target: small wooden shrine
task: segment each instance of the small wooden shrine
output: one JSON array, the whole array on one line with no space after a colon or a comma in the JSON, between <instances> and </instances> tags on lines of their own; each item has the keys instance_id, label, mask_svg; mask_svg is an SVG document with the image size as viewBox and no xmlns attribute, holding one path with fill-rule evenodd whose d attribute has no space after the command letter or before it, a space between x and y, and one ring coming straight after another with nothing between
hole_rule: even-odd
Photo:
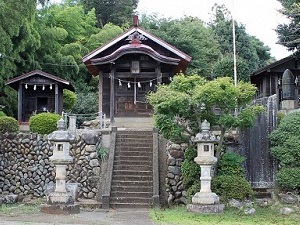
<instances>
[{"instance_id":1,"label":"small wooden shrine","mask_svg":"<svg viewBox=\"0 0 300 225\"><path fill-rule=\"evenodd\" d=\"M109 116L112 124L114 121L114 117L139 117L148 116L152 113L152 109L146 100L146 94L150 91L154 91L157 84L165 83L169 83L171 79L175 74L185 71L191 59L191 57L155 36L142 29L138 25L138 17L134 15L133 20L134 26L130 29L114 39L86 55L82 59L89 71L94 76L99 76L99 112L102 112Z\"/></svg>"},{"instance_id":2,"label":"small wooden shrine","mask_svg":"<svg viewBox=\"0 0 300 225\"><path fill-rule=\"evenodd\" d=\"M74 91L74 87L70 83L70 82L63 79L39 70L35 70L28 73L19 76L9 80L5 84L10 86L18 92L18 120L20 124L28 122L30 117L31 116L37 113L46 112L51 112L61 114L63 110L63 89Z\"/></svg>"},{"instance_id":3,"label":"small wooden shrine","mask_svg":"<svg viewBox=\"0 0 300 225\"><path fill-rule=\"evenodd\" d=\"M300 60L297 56L291 55L259 69L251 74L250 77L251 83L255 85L257 88L256 100L257 99L271 96L275 94L277 95L277 104L279 108L281 107L282 97L282 77L284 73L287 69L293 74L294 83L295 87L295 93L294 95L295 103L299 108L300 86L299 88L300 82Z\"/></svg>"}]
</instances>

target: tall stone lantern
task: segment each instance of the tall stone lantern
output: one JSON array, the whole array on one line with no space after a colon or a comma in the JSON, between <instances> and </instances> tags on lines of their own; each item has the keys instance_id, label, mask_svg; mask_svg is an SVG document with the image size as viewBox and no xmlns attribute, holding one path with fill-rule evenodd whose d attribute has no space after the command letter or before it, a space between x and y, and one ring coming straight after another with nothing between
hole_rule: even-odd
<instances>
[{"instance_id":1,"label":"tall stone lantern","mask_svg":"<svg viewBox=\"0 0 300 225\"><path fill-rule=\"evenodd\" d=\"M47 199L47 204L43 204L41 207L41 211L46 213L53 214L74 214L80 212L80 206L74 203L74 199L73 194L66 190L66 185L67 165L71 163L73 160L69 153L70 147L70 142L74 140L75 136L65 129L65 124L63 119L60 119L57 123L57 131L55 131L48 136L48 140L52 141L54 142L53 151L53 155L49 158L51 162L55 165L56 174L55 181L56 179L55 191L52 193L50 193Z\"/></svg>"},{"instance_id":2,"label":"tall stone lantern","mask_svg":"<svg viewBox=\"0 0 300 225\"><path fill-rule=\"evenodd\" d=\"M210 124L206 119L201 125L201 133L198 133L193 140L197 145L197 157L193 160L200 165L201 169L201 175L200 179L201 183L201 187L200 192L197 192L192 198L192 204L188 204L187 207L188 211L199 213L218 213L223 212L224 208L224 204L219 204L219 196L211 191L211 179L212 179L211 175L212 167L217 163L217 159L214 155L214 146L217 141L216 137L212 133L210 130Z\"/></svg>"}]
</instances>

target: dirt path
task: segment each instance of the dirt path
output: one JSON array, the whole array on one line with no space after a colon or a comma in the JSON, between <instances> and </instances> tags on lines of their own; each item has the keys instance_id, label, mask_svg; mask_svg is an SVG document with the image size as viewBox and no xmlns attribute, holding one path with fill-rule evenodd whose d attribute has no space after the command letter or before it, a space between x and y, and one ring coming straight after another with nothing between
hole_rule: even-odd
<instances>
[{"instance_id":1,"label":"dirt path","mask_svg":"<svg viewBox=\"0 0 300 225\"><path fill-rule=\"evenodd\" d=\"M110 210L107 212L102 210L98 210L90 211L82 210L79 214L71 215L52 215L41 213L28 214L8 215L0 215L0 225L67 225L71 224L76 225L155 225L156 223L152 222L148 215L150 210L146 209L119 209L115 210Z\"/></svg>"}]
</instances>

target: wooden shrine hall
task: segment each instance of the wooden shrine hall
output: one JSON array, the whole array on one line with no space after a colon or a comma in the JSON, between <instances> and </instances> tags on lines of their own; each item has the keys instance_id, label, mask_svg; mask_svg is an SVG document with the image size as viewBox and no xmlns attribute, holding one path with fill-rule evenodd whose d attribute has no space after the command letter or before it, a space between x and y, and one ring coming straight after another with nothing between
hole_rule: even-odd
<instances>
[{"instance_id":1,"label":"wooden shrine hall","mask_svg":"<svg viewBox=\"0 0 300 225\"><path fill-rule=\"evenodd\" d=\"M152 109L146 100L146 94L150 91L154 91L157 84L164 83L169 83L171 78L177 73L185 71L191 59L191 57L155 36L142 29L138 25L138 16L133 16L133 27L122 34L83 57L83 61L91 74L94 76L99 76L99 112L102 112L110 116L111 124L114 124L114 117L150 117Z\"/></svg>"},{"instance_id":2,"label":"wooden shrine hall","mask_svg":"<svg viewBox=\"0 0 300 225\"><path fill-rule=\"evenodd\" d=\"M293 75L294 79L295 89L294 97L295 95L295 107L299 109L300 103L300 86L299 88L300 82L300 61L298 56L294 55L289 56L268 65L259 69L251 74L250 77L251 83L257 87L256 99L258 99L271 96L275 94L277 95L277 105L281 110L282 94L282 86L283 82L282 77L285 71L285 70L289 69Z\"/></svg>"},{"instance_id":3,"label":"wooden shrine hall","mask_svg":"<svg viewBox=\"0 0 300 225\"><path fill-rule=\"evenodd\" d=\"M18 118L19 124L27 123L32 115L43 112L51 112L61 114L63 110L63 89L74 91L74 87L70 83L70 82L58 77L40 70L35 70L30 72L8 80L5 84L10 86L18 92Z\"/></svg>"}]
</instances>

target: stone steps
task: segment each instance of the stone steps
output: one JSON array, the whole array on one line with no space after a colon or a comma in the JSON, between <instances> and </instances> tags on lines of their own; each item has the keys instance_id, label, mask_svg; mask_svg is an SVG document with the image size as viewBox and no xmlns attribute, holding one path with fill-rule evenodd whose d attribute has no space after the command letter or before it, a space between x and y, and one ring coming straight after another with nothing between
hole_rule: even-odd
<instances>
[{"instance_id":1,"label":"stone steps","mask_svg":"<svg viewBox=\"0 0 300 225\"><path fill-rule=\"evenodd\" d=\"M152 198L153 192L153 138L152 131L118 131L117 136L115 154L111 191L110 206L116 208L122 208L126 207L133 208L148 208L152 206L153 202Z\"/></svg>"}]
</instances>

